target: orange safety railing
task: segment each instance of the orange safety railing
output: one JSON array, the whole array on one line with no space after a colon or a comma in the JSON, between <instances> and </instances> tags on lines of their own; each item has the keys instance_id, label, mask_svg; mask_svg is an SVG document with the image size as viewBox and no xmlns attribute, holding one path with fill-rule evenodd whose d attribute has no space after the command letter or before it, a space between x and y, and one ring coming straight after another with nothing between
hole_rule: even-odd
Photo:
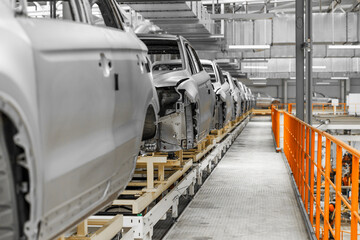
<instances>
[{"instance_id":1,"label":"orange safety railing","mask_svg":"<svg viewBox=\"0 0 360 240\"><path fill-rule=\"evenodd\" d=\"M338 106L333 106L332 103L312 103L312 111L314 112L315 110L320 113L323 112L325 113L330 112L335 112L335 109L338 113L342 113L345 114L347 111L347 107L346 103L339 103Z\"/></svg>"},{"instance_id":2,"label":"orange safety railing","mask_svg":"<svg viewBox=\"0 0 360 240\"><path fill-rule=\"evenodd\" d=\"M275 141L276 143L276 147L277 151L281 150L280 147L280 113L276 108L274 105L272 105L271 110L272 125L272 129L274 136Z\"/></svg>"},{"instance_id":3,"label":"orange safety railing","mask_svg":"<svg viewBox=\"0 0 360 240\"><path fill-rule=\"evenodd\" d=\"M284 129L283 144L283 150L288 162L311 224L315 226L315 234L318 239L329 239L330 233L337 240L341 239L342 227L344 223L341 218L342 204L348 209L351 214L351 225L350 232L351 240L357 239L358 224L360 220L358 211L359 177L359 164L360 152L352 147L331 135L305 123L287 112L279 110L273 107L272 110L273 130L275 138L278 136L280 127L275 125L280 125L279 115L283 114ZM349 201L342 191L342 170L343 164L342 160L344 151L352 154L351 191L351 197ZM335 216L332 223L330 216L330 205L333 201L329 195L335 195ZM336 175L331 180L330 173L334 169ZM332 159L336 164L336 168L332 169L331 164ZM324 201L324 208L321 207L321 201ZM323 196L321 191L322 187L324 187ZM322 234L320 234L320 228L323 228ZM332 147L337 150L332 152ZM332 193L329 192L332 187Z\"/></svg>"}]
</instances>

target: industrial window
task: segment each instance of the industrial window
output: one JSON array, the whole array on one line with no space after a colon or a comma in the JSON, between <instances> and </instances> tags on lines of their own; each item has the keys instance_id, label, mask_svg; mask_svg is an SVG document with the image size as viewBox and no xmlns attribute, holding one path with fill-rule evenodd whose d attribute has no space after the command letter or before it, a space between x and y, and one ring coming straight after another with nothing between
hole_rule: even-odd
<instances>
[{"instance_id":1,"label":"industrial window","mask_svg":"<svg viewBox=\"0 0 360 240\"><path fill-rule=\"evenodd\" d=\"M18 0L15 5L16 6L15 10L19 9L26 3L25 9L26 7L27 16L31 18L48 19L53 19L66 20L75 21L74 8L73 2L69 0L55 1L34 1L30 0L26 1Z\"/></svg>"}]
</instances>

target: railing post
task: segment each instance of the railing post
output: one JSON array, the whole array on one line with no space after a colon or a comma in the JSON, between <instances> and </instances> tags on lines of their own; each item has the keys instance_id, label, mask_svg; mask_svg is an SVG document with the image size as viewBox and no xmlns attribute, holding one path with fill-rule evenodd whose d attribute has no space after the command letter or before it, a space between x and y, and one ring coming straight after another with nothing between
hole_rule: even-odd
<instances>
[{"instance_id":1,"label":"railing post","mask_svg":"<svg viewBox=\"0 0 360 240\"><path fill-rule=\"evenodd\" d=\"M326 146L325 165L325 184L324 203L324 233L323 238L324 240L328 240L329 236L329 202L330 198L329 194L330 190L330 181L329 183L331 167L330 158L331 143L329 139L326 139Z\"/></svg>"},{"instance_id":2,"label":"railing post","mask_svg":"<svg viewBox=\"0 0 360 240\"><path fill-rule=\"evenodd\" d=\"M311 131L311 144L310 164L310 212L309 216L310 218L310 222L313 226L313 219L314 215L313 211L314 203L314 174L315 150L315 133L312 129Z\"/></svg>"},{"instance_id":3,"label":"railing post","mask_svg":"<svg viewBox=\"0 0 360 240\"><path fill-rule=\"evenodd\" d=\"M277 149L276 149L278 153L281 150L280 145L280 113L277 109L276 111L276 116L275 114L276 120L276 139Z\"/></svg>"},{"instance_id":4,"label":"railing post","mask_svg":"<svg viewBox=\"0 0 360 240\"><path fill-rule=\"evenodd\" d=\"M315 231L317 239L320 239L320 214L321 210L320 206L321 196L321 178L322 158L322 135L320 134L318 134L318 138L317 155L317 180L316 199L316 225L315 223L316 228Z\"/></svg>"},{"instance_id":5,"label":"railing post","mask_svg":"<svg viewBox=\"0 0 360 240\"><path fill-rule=\"evenodd\" d=\"M306 129L306 150L305 163L306 165L304 174L305 178L305 207L307 215L308 213L309 199L309 195L310 187L309 189L310 184L309 183L310 169L310 165L309 163L310 159L309 154L310 154L309 150L310 144L310 130L307 126Z\"/></svg>"},{"instance_id":6,"label":"railing post","mask_svg":"<svg viewBox=\"0 0 360 240\"><path fill-rule=\"evenodd\" d=\"M340 195L342 194L341 188L342 184L342 148L338 145L337 144L336 151L336 180L335 184L336 188L335 209L335 239L340 239L341 225L341 199Z\"/></svg>"},{"instance_id":7,"label":"railing post","mask_svg":"<svg viewBox=\"0 0 360 240\"><path fill-rule=\"evenodd\" d=\"M359 158L355 156L353 156L352 163L352 177L351 198L351 240L357 240L357 234L358 236L357 230L358 220L356 216L358 212L358 197L359 191L358 193L359 183Z\"/></svg>"}]
</instances>

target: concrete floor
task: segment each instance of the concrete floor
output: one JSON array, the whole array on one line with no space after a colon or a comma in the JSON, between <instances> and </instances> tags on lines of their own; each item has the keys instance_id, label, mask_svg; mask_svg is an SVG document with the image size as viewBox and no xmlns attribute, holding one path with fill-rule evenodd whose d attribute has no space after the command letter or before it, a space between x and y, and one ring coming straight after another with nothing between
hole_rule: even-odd
<instances>
[{"instance_id":1,"label":"concrete floor","mask_svg":"<svg viewBox=\"0 0 360 240\"><path fill-rule=\"evenodd\" d=\"M205 240L214 239L218 240L227 239L277 239L299 239L303 240L308 238L299 208L296 202L287 171L281 155L275 152L271 132L271 122L261 120L270 118L257 117L250 122L220 162L193 200L168 233L165 238L171 240L182 239Z\"/></svg>"}]
</instances>

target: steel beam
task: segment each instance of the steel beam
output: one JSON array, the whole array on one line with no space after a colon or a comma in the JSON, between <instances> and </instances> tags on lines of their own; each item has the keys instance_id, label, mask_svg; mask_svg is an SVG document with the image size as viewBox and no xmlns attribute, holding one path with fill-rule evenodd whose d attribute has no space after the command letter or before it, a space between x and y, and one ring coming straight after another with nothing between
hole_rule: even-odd
<instances>
[{"instance_id":1,"label":"steel beam","mask_svg":"<svg viewBox=\"0 0 360 240\"><path fill-rule=\"evenodd\" d=\"M288 80L286 80L282 83L284 84L283 93L283 95L284 101L283 101L286 105L288 102Z\"/></svg>"},{"instance_id":2,"label":"steel beam","mask_svg":"<svg viewBox=\"0 0 360 240\"><path fill-rule=\"evenodd\" d=\"M312 95L313 89L312 68L312 0L306 0L306 54L306 86L306 122L311 125L312 123Z\"/></svg>"},{"instance_id":3,"label":"steel beam","mask_svg":"<svg viewBox=\"0 0 360 240\"><path fill-rule=\"evenodd\" d=\"M296 27L295 31L296 41L296 115L299 119L304 120L304 47L303 49L304 41L304 0L296 0L296 10L295 21Z\"/></svg>"},{"instance_id":4,"label":"steel beam","mask_svg":"<svg viewBox=\"0 0 360 240\"><path fill-rule=\"evenodd\" d=\"M222 14L211 14L210 16L212 20L248 20L265 19L270 19L274 17L274 14L270 13L252 14L239 14L226 13Z\"/></svg>"}]
</instances>

